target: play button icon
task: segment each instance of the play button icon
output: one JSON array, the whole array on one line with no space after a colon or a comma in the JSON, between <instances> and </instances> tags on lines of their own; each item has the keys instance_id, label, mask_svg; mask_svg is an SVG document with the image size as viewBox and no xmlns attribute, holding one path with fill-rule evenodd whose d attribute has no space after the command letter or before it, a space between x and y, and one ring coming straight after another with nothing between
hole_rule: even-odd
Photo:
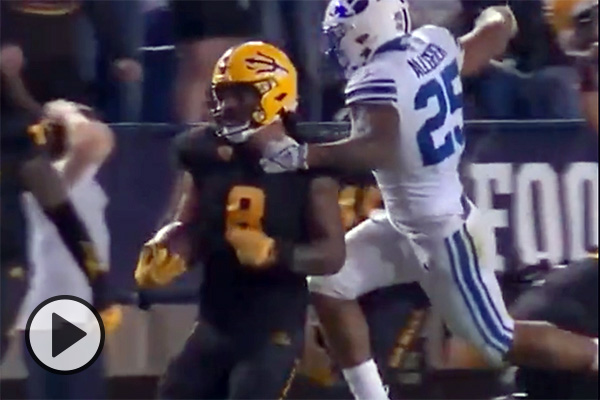
<instances>
[{"instance_id":1,"label":"play button icon","mask_svg":"<svg viewBox=\"0 0 600 400\"><path fill-rule=\"evenodd\" d=\"M78 372L86 368L96 360L102 351L104 340L104 329L100 315L90 304L83 300L74 296L63 295L50 298L39 305L29 317L26 328L25 337L27 347L33 359L41 366L51 372L59 374L70 374Z\"/></svg>"},{"instance_id":2,"label":"play button icon","mask_svg":"<svg viewBox=\"0 0 600 400\"><path fill-rule=\"evenodd\" d=\"M52 313L52 357L55 357L62 353L88 334L56 313Z\"/></svg>"}]
</instances>

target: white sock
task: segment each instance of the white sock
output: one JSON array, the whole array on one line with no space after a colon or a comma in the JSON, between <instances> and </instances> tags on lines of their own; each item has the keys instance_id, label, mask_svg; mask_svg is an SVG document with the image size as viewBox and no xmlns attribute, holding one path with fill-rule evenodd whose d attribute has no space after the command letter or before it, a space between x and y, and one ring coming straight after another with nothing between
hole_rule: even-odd
<instances>
[{"instance_id":1,"label":"white sock","mask_svg":"<svg viewBox=\"0 0 600 400\"><path fill-rule=\"evenodd\" d=\"M343 374L345 379L348 384L350 389L356 400L389 400L389 398L382 382L377 366L374 361L371 359L357 366L351 368L343 369Z\"/></svg>"},{"instance_id":2,"label":"white sock","mask_svg":"<svg viewBox=\"0 0 600 400\"><path fill-rule=\"evenodd\" d=\"M592 365L592 369L594 372L598 372L599 350L598 347L599 345L598 338L596 338L592 340L594 342L596 346L596 350L594 362Z\"/></svg>"}]
</instances>

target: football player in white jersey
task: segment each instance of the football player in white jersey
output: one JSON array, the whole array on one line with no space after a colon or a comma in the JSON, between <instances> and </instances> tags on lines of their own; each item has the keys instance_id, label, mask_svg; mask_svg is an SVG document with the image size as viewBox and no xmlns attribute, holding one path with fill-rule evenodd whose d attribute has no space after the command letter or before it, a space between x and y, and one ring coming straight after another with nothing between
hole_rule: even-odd
<instances>
[{"instance_id":1,"label":"football player in white jersey","mask_svg":"<svg viewBox=\"0 0 600 400\"><path fill-rule=\"evenodd\" d=\"M96 178L98 170L112 151L114 139L112 130L106 125L92 118L91 111L79 105L62 100L57 100L44 105L45 123L55 126L45 135L47 151L53 160L53 166L63 179L74 207L90 234L90 238L98 250L98 255L102 266L107 266L109 259L109 233L105 218L105 208L109 200ZM60 295L72 295L92 303L92 290L84 273L78 266L53 225L30 193L26 193L23 198L28 228L28 258L32 267L30 285L21 309L17 328L24 332L28 317L40 303L52 297ZM56 375L39 366L24 349L25 362L28 370L28 398L62 398L83 399L92 396L103 396L103 371L101 358L86 370L74 375ZM117 305L100 311L103 319L106 333L110 333L120 323L120 310Z\"/></svg>"},{"instance_id":2,"label":"football player in white jersey","mask_svg":"<svg viewBox=\"0 0 600 400\"><path fill-rule=\"evenodd\" d=\"M515 18L508 7L492 7L483 11L471 32L457 40L444 28L425 26L410 33L408 6L404 0L330 0L324 22L324 30L333 40L332 49L347 77L346 102L351 110L352 126L351 137L341 142L325 145L299 145L283 134L281 127L274 125L247 134L249 140L263 151L263 169L272 172L319 167L331 167L349 170L373 170L384 199L387 217L368 220L347 234L347 262L338 274L325 278L311 278L310 286L315 295L315 303L333 351L356 398L363 399L386 399L376 367L370 356L367 325L354 299L373 288L405 280L418 280L454 335L466 340L483 354L490 365L501 367L506 362L548 368L597 372L598 340L572 334L545 323L513 321L506 310L492 264L485 256L489 231L470 202L464 198L458 171L459 159L464 148L461 77L476 73L489 64L490 60L503 54L517 30Z\"/></svg>"}]
</instances>

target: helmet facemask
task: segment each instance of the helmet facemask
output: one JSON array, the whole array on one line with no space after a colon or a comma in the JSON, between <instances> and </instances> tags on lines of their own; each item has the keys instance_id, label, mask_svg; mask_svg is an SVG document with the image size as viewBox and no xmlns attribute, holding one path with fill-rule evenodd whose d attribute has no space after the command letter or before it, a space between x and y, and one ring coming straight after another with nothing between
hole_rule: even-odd
<instances>
[{"instance_id":1,"label":"helmet facemask","mask_svg":"<svg viewBox=\"0 0 600 400\"><path fill-rule=\"evenodd\" d=\"M259 126L271 124L281 117L282 112L294 112L297 107L297 73L295 67L284 52L274 46L267 43L256 41L250 41L230 49L223 54L215 67L212 80L212 91L215 104L213 115L220 126L222 136L226 136L231 142L242 142L248 139Z\"/></svg>"},{"instance_id":2,"label":"helmet facemask","mask_svg":"<svg viewBox=\"0 0 600 400\"><path fill-rule=\"evenodd\" d=\"M255 119L262 114L261 99L261 95L255 85L248 83L220 83L212 87L212 94L215 106L212 111L213 117L219 128L218 133L219 135L227 138L231 142L238 143L246 141L250 133L261 124Z\"/></svg>"}]
</instances>

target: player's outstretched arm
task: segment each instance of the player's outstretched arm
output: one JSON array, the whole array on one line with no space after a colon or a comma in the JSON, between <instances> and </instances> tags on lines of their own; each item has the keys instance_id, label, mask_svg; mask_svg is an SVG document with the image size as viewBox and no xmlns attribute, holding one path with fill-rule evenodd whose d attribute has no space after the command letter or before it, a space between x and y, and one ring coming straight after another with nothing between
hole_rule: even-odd
<instances>
[{"instance_id":1,"label":"player's outstretched arm","mask_svg":"<svg viewBox=\"0 0 600 400\"><path fill-rule=\"evenodd\" d=\"M396 147L396 143L399 137L399 118L397 110L391 105L371 103L356 103L351 106L352 130L350 138L336 143L321 145L309 145L307 153L307 164L308 168L321 167L329 167L352 171L366 171L387 166L393 163Z\"/></svg>"},{"instance_id":2,"label":"player's outstretched arm","mask_svg":"<svg viewBox=\"0 0 600 400\"><path fill-rule=\"evenodd\" d=\"M301 243L281 238L272 238L259 229L232 227L226 231L226 239L235 251L239 262L246 267L257 269L267 269L275 266L290 270L302 275L324 275L336 273L342 266L345 256L344 229L342 224L341 213L338 203L338 194L339 186L335 180L325 177L318 177L311 180L305 217L309 236L309 244Z\"/></svg>"},{"instance_id":3,"label":"player's outstretched arm","mask_svg":"<svg viewBox=\"0 0 600 400\"><path fill-rule=\"evenodd\" d=\"M339 142L324 144L299 144L292 138L286 135L285 127L278 121L257 129L248 142L264 155L260 162L263 169L269 173L274 173L304 169L324 167L354 172L362 172L384 167L394 162L394 157L397 147L396 142L399 137L399 118L398 113L393 104L356 102L351 105L352 130L350 138Z\"/></svg>"},{"instance_id":4,"label":"player's outstretched arm","mask_svg":"<svg viewBox=\"0 0 600 400\"><path fill-rule=\"evenodd\" d=\"M335 180L329 177L317 177L311 183L306 218L306 222L309 228L310 244L277 244L282 246L277 248L280 257L285 259L292 270L300 274L311 275L327 275L337 273L341 268L345 259L345 247L344 236L345 232L342 223L340 208L338 202L339 185Z\"/></svg>"},{"instance_id":5,"label":"player's outstretched arm","mask_svg":"<svg viewBox=\"0 0 600 400\"><path fill-rule=\"evenodd\" d=\"M510 41L518 32L517 22L509 6L494 6L485 9L476 20L474 30L459 38L459 42L464 50L464 58L461 73L464 76L476 74L484 68L488 66L491 60L504 54Z\"/></svg>"}]
</instances>

